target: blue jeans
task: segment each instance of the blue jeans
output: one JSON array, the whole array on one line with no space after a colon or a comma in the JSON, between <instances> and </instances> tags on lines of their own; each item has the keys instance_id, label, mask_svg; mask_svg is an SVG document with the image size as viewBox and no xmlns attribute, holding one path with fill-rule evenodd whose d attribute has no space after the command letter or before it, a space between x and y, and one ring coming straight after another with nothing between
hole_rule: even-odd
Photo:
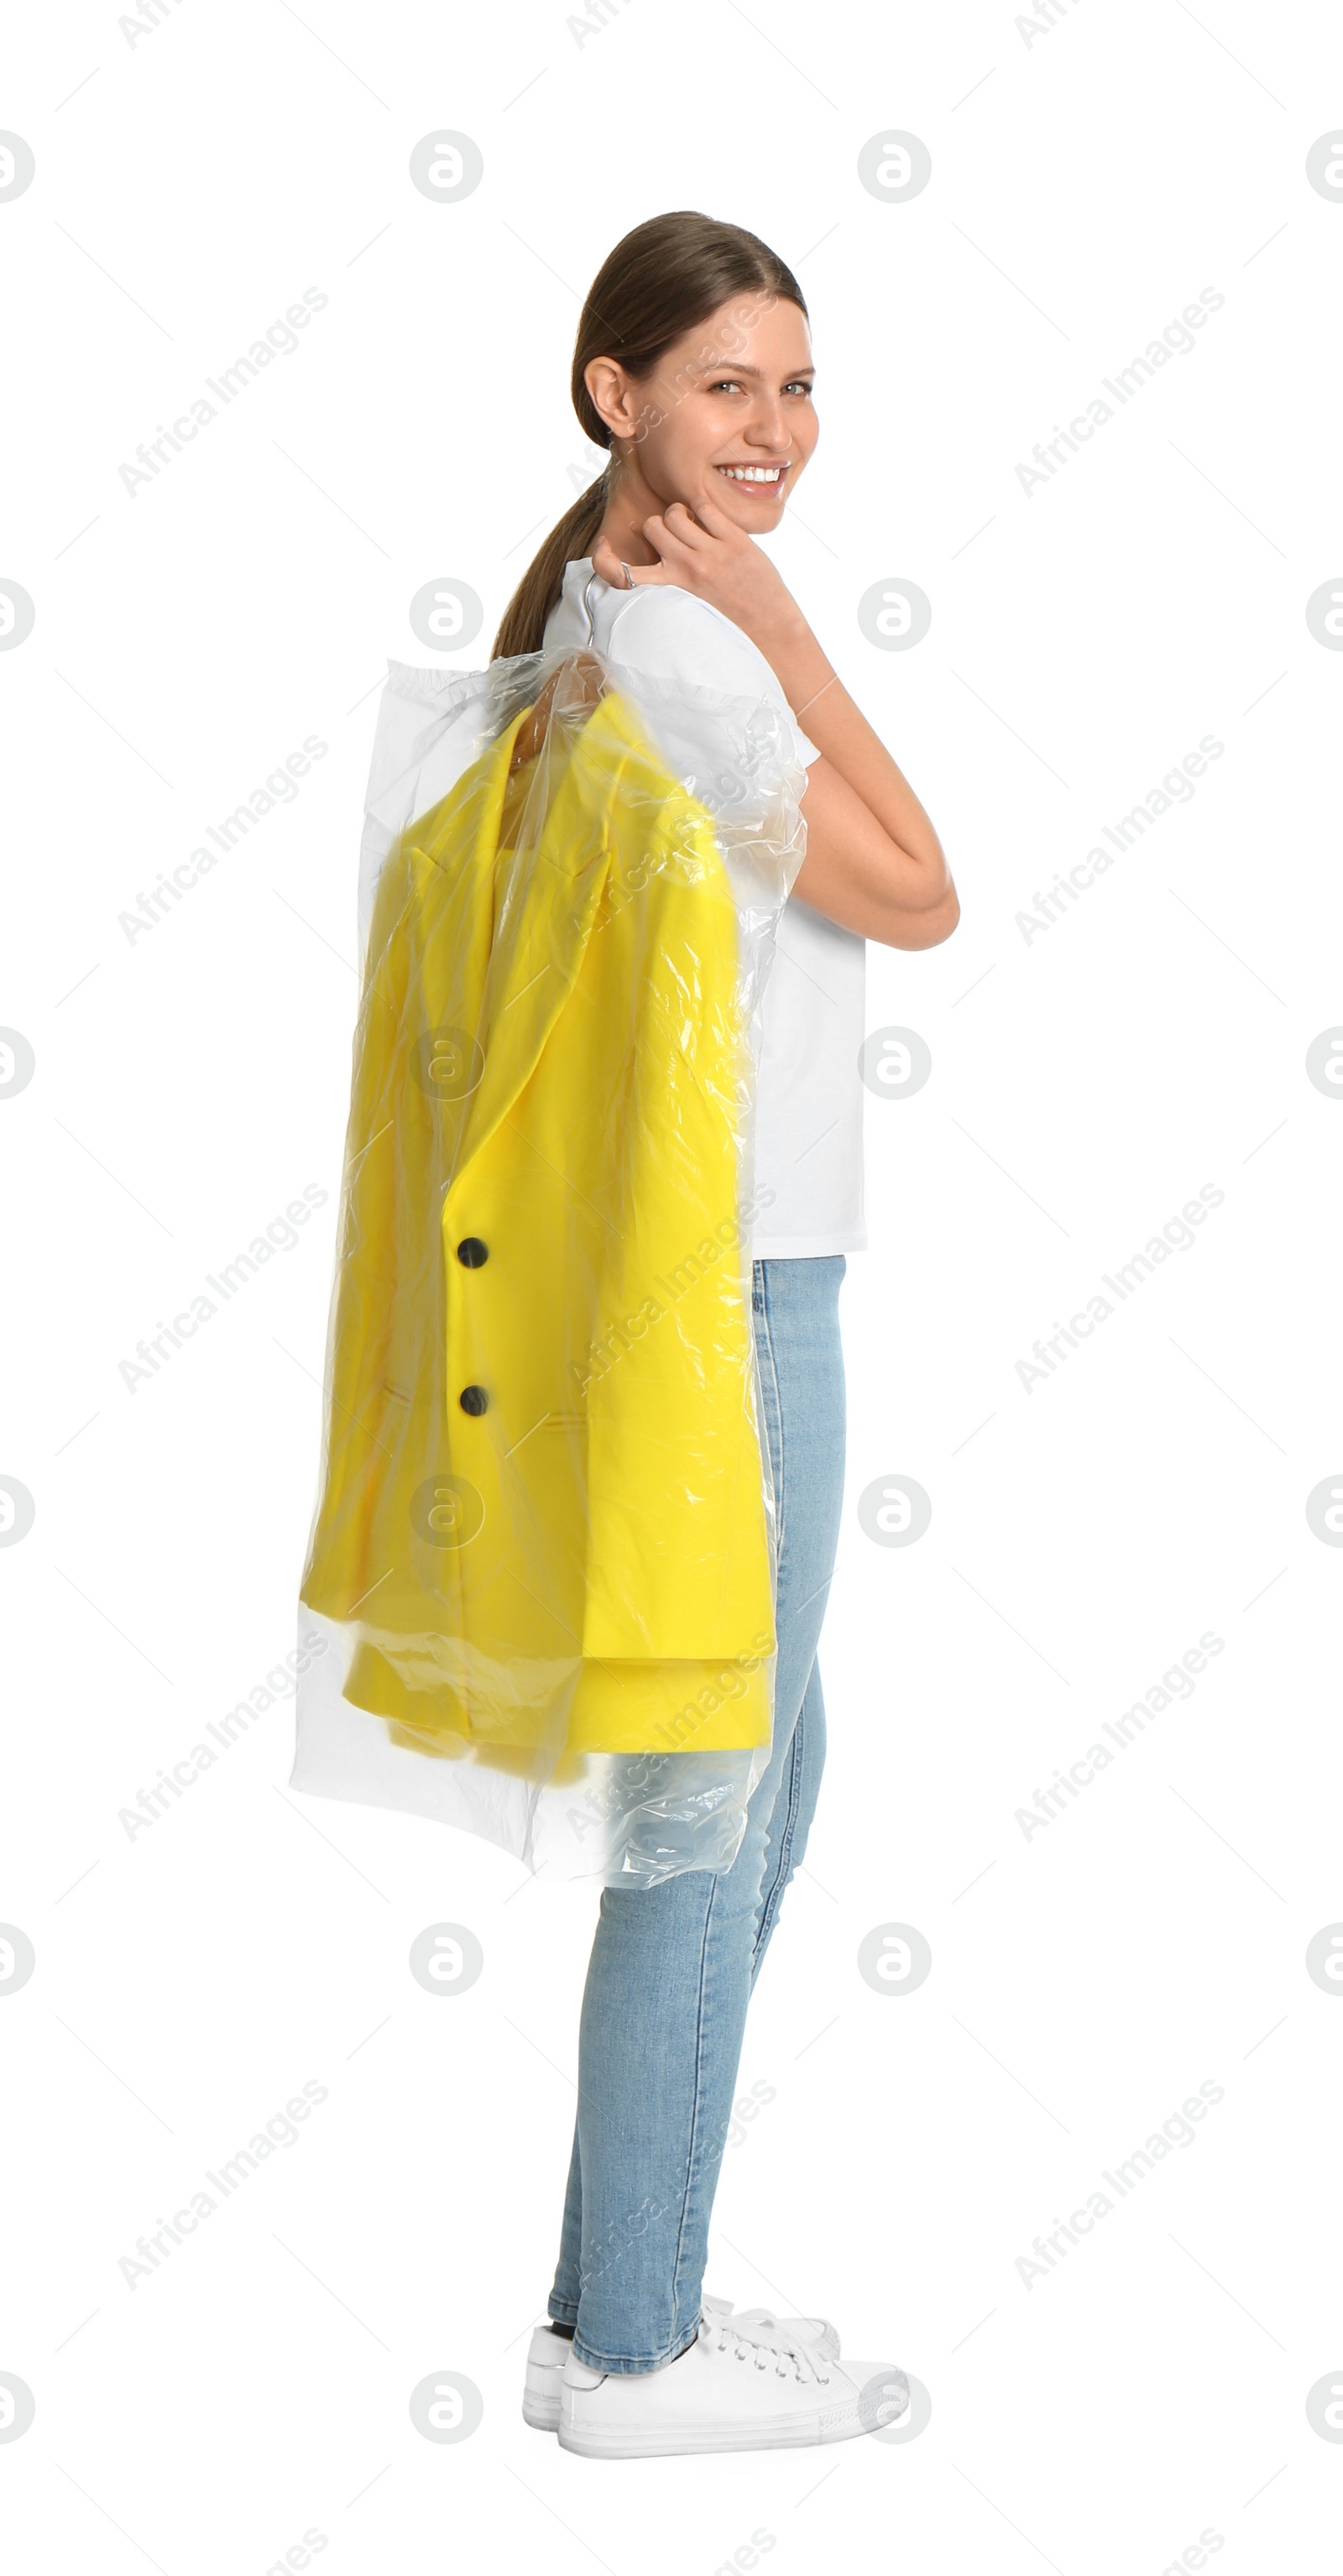
<instances>
[{"instance_id":1,"label":"blue jeans","mask_svg":"<svg viewBox=\"0 0 1343 2576\"><path fill-rule=\"evenodd\" d=\"M604 2372L637 2374L674 2359L696 2339L712 2202L731 2119L748 2000L792 1873L802 1859L824 1759L824 1710L816 1652L838 1540L845 1462L845 1391L837 1307L846 1258L838 1255L754 1262L753 1319L778 1512L776 1712L771 1760L751 1799L743 1844L730 1871L688 1870L651 1889L603 1889L581 2016L578 2112L550 2317L573 2328L575 2357Z\"/></svg>"}]
</instances>

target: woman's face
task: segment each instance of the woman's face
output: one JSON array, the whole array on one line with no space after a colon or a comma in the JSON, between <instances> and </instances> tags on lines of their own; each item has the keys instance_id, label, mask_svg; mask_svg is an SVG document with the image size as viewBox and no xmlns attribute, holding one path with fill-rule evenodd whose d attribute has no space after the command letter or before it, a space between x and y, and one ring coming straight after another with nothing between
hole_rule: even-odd
<instances>
[{"instance_id":1,"label":"woman's face","mask_svg":"<svg viewBox=\"0 0 1343 2576\"><path fill-rule=\"evenodd\" d=\"M767 534L779 524L790 491L815 448L819 428L811 393L814 373L806 318L792 302L751 293L736 297L674 344L652 375L635 379L615 359L599 358L585 371L589 390L612 435L624 479L644 484L657 510L679 500L694 511L698 500L709 497L748 535Z\"/></svg>"}]
</instances>

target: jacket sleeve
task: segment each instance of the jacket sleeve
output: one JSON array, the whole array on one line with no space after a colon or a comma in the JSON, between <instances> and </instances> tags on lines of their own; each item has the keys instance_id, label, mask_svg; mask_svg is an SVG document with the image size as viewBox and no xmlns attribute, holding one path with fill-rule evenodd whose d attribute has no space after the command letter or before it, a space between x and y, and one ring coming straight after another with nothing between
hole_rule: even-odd
<instances>
[{"instance_id":1,"label":"jacket sleeve","mask_svg":"<svg viewBox=\"0 0 1343 2576\"><path fill-rule=\"evenodd\" d=\"M754 1375L748 1256L740 1210L743 1147L750 1113L751 1058L738 985L738 917L710 818L678 790L668 795L655 831L637 798L615 813L615 829L641 865L653 860L643 902L625 906L616 919L608 968L613 983L638 996L633 1118L627 1121L618 1223L607 1234L598 1302L606 1330L593 1350L588 1388L589 1524L584 1652L592 1658L692 1658L757 1654L773 1647L771 1569Z\"/></svg>"}]
</instances>

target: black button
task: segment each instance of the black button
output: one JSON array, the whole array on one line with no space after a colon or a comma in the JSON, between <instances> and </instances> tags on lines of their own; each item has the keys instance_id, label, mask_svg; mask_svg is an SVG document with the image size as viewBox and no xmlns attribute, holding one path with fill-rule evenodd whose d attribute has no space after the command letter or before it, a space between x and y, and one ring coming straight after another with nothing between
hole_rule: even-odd
<instances>
[{"instance_id":1,"label":"black button","mask_svg":"<svg viewBox=\"0 0 1343 2576\"><path fill-rule=\"evenodd\" d=\"M457 1258L462 1265L472 1269L483 1266L489 1257L488 1248L482 1239L472 1236L463 1240L457 1247Z\"/></svg>"},{"instance_id":2,"label":"black button","mask_svg":"<svg viewBox=\"0 0 1343 2576\"><path fill-rule=\"evenodd\" d=\"M482 1415L487 1411L489 1399L486 1390L478 1384L471 1384L462 1390L459 1399L460 1406L469 1415L475 1416Z\"/></svg>"}]
</instances>

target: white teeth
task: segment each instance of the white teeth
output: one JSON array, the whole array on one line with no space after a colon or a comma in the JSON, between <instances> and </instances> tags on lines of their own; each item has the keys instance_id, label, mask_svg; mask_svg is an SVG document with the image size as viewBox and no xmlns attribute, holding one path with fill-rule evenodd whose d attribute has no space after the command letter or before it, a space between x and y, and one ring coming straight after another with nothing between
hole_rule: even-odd
<instances>
[{"instance_id":1,"label":"white teeth","mask_svg":"<svg viewBox=\"0 0 1343 2576\"><path fill-rule=\"evenodd\" d=\"M732 479L771 483L775 483L780 479L782 468L737 468L718 468Z\"/></svg>"}]
</instances>

